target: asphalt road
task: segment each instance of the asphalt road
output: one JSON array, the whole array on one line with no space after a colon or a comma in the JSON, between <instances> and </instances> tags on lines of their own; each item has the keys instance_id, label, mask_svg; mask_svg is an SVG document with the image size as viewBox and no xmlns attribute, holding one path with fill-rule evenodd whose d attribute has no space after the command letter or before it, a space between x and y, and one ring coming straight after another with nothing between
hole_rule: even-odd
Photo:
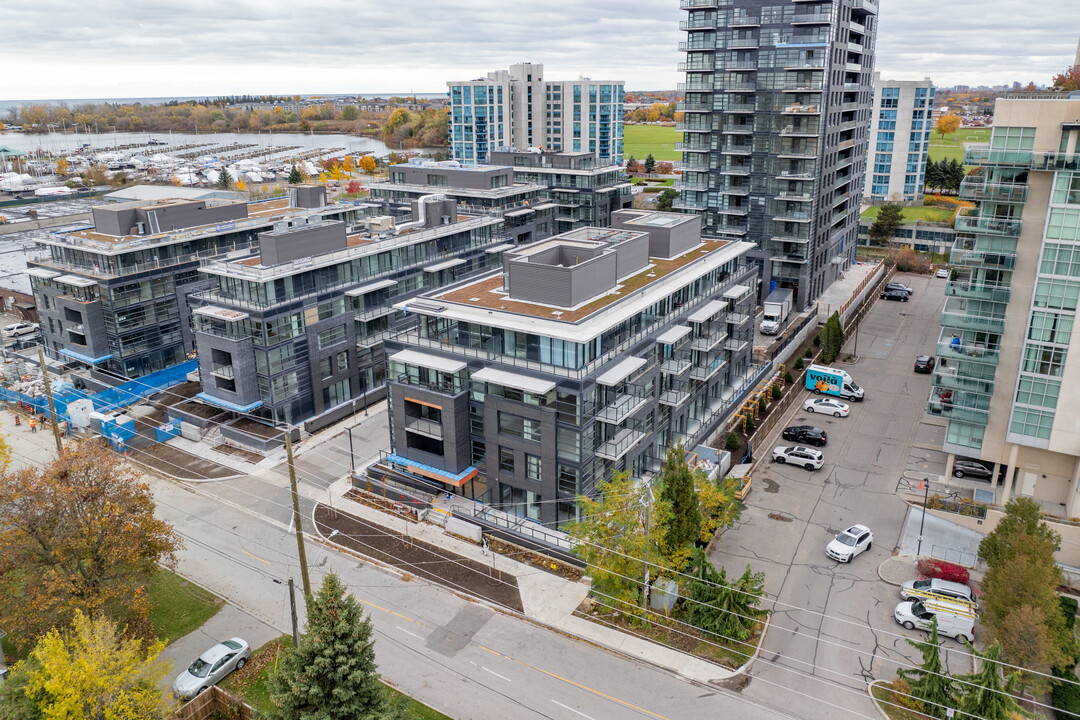
<instances>
[{"instance_id":1,"label":"asphalt road","mask_svg":"<svg viewBox=\"0 0 1080 720\"><path fill-rule=\"evenodd\" d=\"M741 697L731 690L686 682L651 666L636 662L469 601L418 579L407 581L343 553L309 542L307 551L314 586L330 570L337 572L370 613L375 631L377 660L384 679L452 717L473 720L501 720L509 718L562 720L644 718L659 720L735 717L751 720L804 717L773 702ZM294 538L282 522L261 517L259 509L214 494L233 481L193 487L148 476L161 517L172 523L185 538L186 548L180 553L179 571L231 600L243 609L287 633L289 624L286 578L299 578Z\"/></svg>"},{"instance_id":2,"label":"asphalt road","mask_svg":"<svg viewBox=\"0 0 1080 720\"><path fill-rule=\"evenodd\" d=\"M767 459L756 467L753 488L739 522L716 543L710 559L736 575L747 565L766 573L766 593L779 599L760 659L752 667L750 683L742 696L796 709L803 718L877 718L877 712L865 693L868 680L894 678L898 662L912 662L920 656L903 638L920 636L895 624L892 613L899 599L897 589L878 579L877 568L896 548L908 508L895 494L898 480L907 472L943 472L944 456L919 446L940 442L941 427L925 423L923 415L931 376L913 374L913 360L917 354L934 354L945 280L907 275L899 279L916 290L909 303L879 301L863 322L858 335L857 362L843 366L866 391L865 401L852 404L851 416L839 419L801 411L806 391L757 452ZM773 446L791 444L778 438L784 426L806 424L824 428L829 436L823 468L813 472L767 460ZM873 547L846 566L825 557L824 548L837 532L856 523L868 525L875 534ZM952 672L970 672L970 660L956 641L947 640L944 661ZM846 353L855 350L853 337L845 346Z\"/></svg>"}]
</instances>

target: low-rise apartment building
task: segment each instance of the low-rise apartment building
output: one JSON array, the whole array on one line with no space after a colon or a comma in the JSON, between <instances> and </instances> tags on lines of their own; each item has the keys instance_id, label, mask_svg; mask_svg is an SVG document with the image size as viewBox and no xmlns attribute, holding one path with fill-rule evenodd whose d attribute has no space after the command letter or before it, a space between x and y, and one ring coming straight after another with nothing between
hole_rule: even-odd
<instances>
[{"instance_id":1,"label":"low-rise apartment building","mask_svg":"<svg viewBox=\"0 0 1080 720\"><path fill-rule=\"evenodd\" d=\"M490 153L491 163L513 167L515 182L540 184L547 188L544 197L556 206L554 233L564 233L570 230L586 226L605 227L610 226L612 213L618 210L632 207L631 185L622 168L590 152L544 152L539 150L525 151L505 149Z\"/></svg>"},{"instance_id":2,"label":"low-rise apartment building","mask_svg":"<svg viewBox=\"0 0 1080 720\"><path fill-rule=\"evenodd\" d=\"M524 244L554 235L554 216L558 206L543 200L548 187L536 182L520 182L515 180L513 169L509 167L489 165L462 165L456 161L434 161L415 158L390 168L388 180L371 184L370 192L373 199L406 204L432 194L443 195L456 201L460 212L501 215L505 223L505 232L514 244Z\"/></svg>"},{"instance_id":3,"label":"low-rise apartment building","mask_svg":"<svg viewBox=\"0 0 1080 720\"><path fill-rule=\"evenodd\" d=\"M382 342L392 331L410 327L416 320L393 306L400 301L500 266L500 253L513 247L506 240L501 217L459 214L453 200L435 197L414 201L414 221L395 226L389 218L372 218L369 231L350 235L341 221L314 218L282 221L258 236L257 243L247 254L206 262L200 267L213 286L192 296L202 390L199 400L225 409L247 413L277 426L303 423L312 432L384 396Z\"/></svg>"},{"instance_id":4,"label":"low-rise apartment building","mask_svg":"<svg viewBox=\"0 0 1080 720\"><path fill-rule=\"evenodd\" d=\"M1035 497L1048 513L1072 518L1080 515L1080 385L1067 379L1080 377L1080 352L1071 347L1079 329L1075 321L1080 302L1080 92L1065 97L997 100L989 145L967 149L965 164L977 167L962 183L959 197L976 202L978 208L956 219L957 238L951 256L951 275L947 286L928 412L947 421L943 450L949 453L947 471L951 473L956 456L975 458L992 467L996 502L1003 504L1014 494Z\"/></svg>"},{"instance_id":5,"label":"low-rise apartment building","mask_svg":"<svg viewBox=\"0 0 1080 720\"><path fill-rule=\"evenodd\" d=\"M583 227L503 254L501 269L398 305L418 318L418 327L385 340L392 453L370 469L432 489L479 499L521 517L555 526L576 518L575 497L593 493L597 485L621 470L640 477L656 471L668 447L681 441L687 449L703 443L737 405L761 369L751 363L756 272L745 256L754 245L738 241L701 238L699 216L627 210L615 211L611 228Z\"/></svg>"},{"instance_id":6,"label":"low-rise apartment building","mask_svg":"<svg viewBox=\"0 0 1080 720\"><path fill-rule=\"evenodd\" d=\"M201 260L251 248L258 234L285 218L326 218L352 222L358 210L350 205L326 205L325 189L319 186L292 186L289 197L259 202L163 199L158 201L113 204L93 207L93 227L56 232L43 241L49 255L27 262L47 355L56 360L86 363L96 376L136 378L184 361L195 348L186 296L207 286L207 278L198 271Z\"/></svg>"}]
</instances>

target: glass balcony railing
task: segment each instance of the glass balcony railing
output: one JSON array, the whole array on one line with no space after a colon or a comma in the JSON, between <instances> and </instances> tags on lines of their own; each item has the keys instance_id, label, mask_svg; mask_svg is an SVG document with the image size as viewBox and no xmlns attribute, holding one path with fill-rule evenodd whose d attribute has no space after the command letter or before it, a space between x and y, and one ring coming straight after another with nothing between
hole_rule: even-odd
<instances>
[{"instance_id":1,"label":"glass balcony railing","mask_svg":"<svg viewBox=\"0 0 1080 720\"><path fill-rule=\"evenodd\" d=\"M711 351L728 338L728 333L724 330L714 330L693 339L690 346L692 350L696 350L706 352Z\"/></svg>"},{"instance_id":2,"label":"glass balcony railing","mask_svg":"<svg viewBox=\"0 0 1080 720\"><path fill-rule=\"evenodd\" d=\"M424 435L436 439L443 439L443 431L441 423L436 422L423 418L407 417L405 421L405 428L409 431Z\"/></svg>"},{"instance_id":3,"label":"glass balcony railing","mask_svg":"<svg viewBox=\"0 0 1080 720\"><path fill-rule=\"evenodd\" d=\"M987 235L996 235L1012 237L1017 237L1021 234L1022 222L1018 219L999 217L985 217L977 215L963 215L956 218L954 225L957 232Z\"/></svg>"},{"instance_id":4,"label":"glass balcony railing","mask_svg":"<svg viewBox=\"0 0 1080 720\"><path fill-rule=\"evenodd\" d=\"M661 390L660 398L658 399L660 404L672 407L676 407L680 406L690 399L690 395L689 382L686 380L672 379L667 387Z\"/></svg>"},{"instance_id":5,"label":"glass balcony railing","mask_svg":"<svg viewBox=\"0 0 1080 720\"><path fill-rule=\"evenodd\" d=\"M1016 256L1015 252L954 249L950 256L951 265L978 269L982 268L998 270L1012 270L1015 266Z\"/></svg>"},{"instance_id":6,"label":"glass balcony railing","mask_svg":"<svg viewBox=\"0 0 1080 720\"><path fill-rule=\"evenodd\" d=\"M1027 184L990 182L976 176L972 178L964 180L961 184L958 197L965 200L1023 204L1026 200L1027 192Z\"/></svg>"},{"instance_id":7,"label":"glass balcony railing","mask_svg":"<svg viewBox=\"0 0 1080 720\"><path fill-rule=\"evenodd\" d=\"M962 311L951 311L947 309L942 312L941 325L946 328L1003 334L1005 325L1005 317L997 317L972 315Z\"/></svg>"},{"instance_id":8,"label":"glass balcony railing","mask_svg":"<svg viewBox=\"0 0 1080 720\"><path fill-rule=\"evenodd\" d=\"M963 338L946 329L942 331L937 344L937 354L939 358L949 361L968 363L972 362L987 365L997 365L999 358L999 351L997 347Z\"/></svg>"},{"instance_id":9,"label":"glass balcony railing","mask_svg":"<svg viewBox=\"0 0 1080 720\"><path fill-rule=\"evenodd\" d=\"M1024 168L1040 171L1071 170L1080 170L1080 153L1044 152L1039 152L1016 150L993 149L987 146L980 147L970 147L966 150L964 163L970 165L988 166L993 165Z\"/></svg>"},{"instance_id":10,"label":"glass balcony railing","mask_svg":"<svg viewBox=\"0 0 1080 720\"><path fill-rule=\"evenodd\" d=\"M984 426L988 424L989 416L989 405L982 407L974 403L966 403L959 399L947 401L940 395L935 392L929 399L927 403L927 412L932 415L942 416L947 419L962 421ZM958 396L954 392L954 397Z\"/></svg>"},{"instance_id":11,"label":"glass balcony railing","mask_svg":"<svg viewBox=\"0 0 1080 720\"><path fill-rule=\"evenodd\" d=\"M980 393L989 397L993 394L994 381L992 370L987 371L984 366L974 365L970 370L958 365L950 365L936 368L933 375L933 385L938 388L943 388L950 390ZM987 372L992 376L989 378L984 377ZM972 372L978 373L975 375L969 374Z\"/></svg>"},{"instance_id":12,"label":"glass balcony railing","mask_svg":"<svg viewBox=\"0 0 1080 720\"><path fill-rule=\"evenodd\" d=\"M712 378L726 363L724 355L720 355L705 365L696 365L691 369L690 378L696 381L705 382Z\"/></svg>"},{"instance_id":13,"label":"glass balcony railing","mask_svg":"<svg viewBox=\"0 0 1080 720\"><path fill-rule=\"evenodd\" d=\"M618 461L632 449L645 437L645 433L638 427L620 428L617 433L609 440L596 449L595 456L611 461Z\"/></svg>"},{"instance_id":14,"label":"glass balcony railing","mask_svg":"<svg viewBox=\"0 0 1080 720\"><path fill-rule=\"evenodd\" d=\"M614 425L618 425L648 402L643 389L638 387L630 387L625 393L620 395L612 402L602 407L595 417L598 421Z\"/></svg>"},{"instance_id":15,"label":"glass balcony railing","mask_svg":"<svg viewBox=\"0 0 1080 720\"><path fill-rule=\"evenodd\" d=\"M1005 303L1009 302L1010 290L1008 285L1003 284L985 283L958 280L946 282L945 295L949 297L956 297Z\"/></svg>"}]
</instances>

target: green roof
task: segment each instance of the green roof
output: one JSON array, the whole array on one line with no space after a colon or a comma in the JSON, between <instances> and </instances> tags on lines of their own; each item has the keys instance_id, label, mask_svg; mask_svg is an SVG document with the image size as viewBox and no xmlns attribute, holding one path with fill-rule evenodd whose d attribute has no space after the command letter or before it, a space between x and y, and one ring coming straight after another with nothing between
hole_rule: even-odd
<instances>
[{"instance_id":1,"label":"green roof","mask_svg":"<svg viewBox=\"0 0 1080 720\"><path fill-rule=\"evenodd\" d=\"M16 150L7 146L0 145L0 156L9 156L7 157L22 156L26 154L26 153Z\"/></svg>"}]
</instances>

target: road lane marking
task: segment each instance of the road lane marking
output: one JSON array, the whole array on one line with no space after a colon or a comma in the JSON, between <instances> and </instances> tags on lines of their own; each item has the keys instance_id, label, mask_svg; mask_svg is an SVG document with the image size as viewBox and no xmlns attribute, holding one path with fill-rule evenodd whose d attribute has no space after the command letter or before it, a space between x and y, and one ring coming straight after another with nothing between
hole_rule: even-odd
<instances>
[{"instance_id":1,"label":"road lane marking","mask_svg":"<svg viewBox=\"0 0 1080 720\"><path fill-rule=\"evenodd\" d=\"M481 666L481 669L507 682L512 682L510 679L483 666Z\"/></svg>"},{"instance_id":2,"label":"road lane marking","mask_svg":"<svg viewBox=\"0 0 1080 720\"><path fill-rule=\"evenodd\" d=\"M269 566L273 565L271 562L244 550L241 550L242 553L262 562Z\"/></svg>"},{"instance_id":3,"label":"road lane marking","mask_svg":"<svg viewBox=\"0 0 1080 720\"><path fill-rule=\"evenodd\" d=\"M413 620L413 619L399 613L390 610L390 614L391 614L397 617L416 624L417 621Z\"/></svg>"},{"instance_id":4,"label":"road lane marking","mask_svg":"<svg viewBox=\"0 0 1080 720\"><path fill-rule=\"evenodd\" d=\"M561 703L556 700L552 699L553 703L565 709L589 720L595 720L595 719L575 709Z\"/></svg>"},{"instance_id":5,"label":"road lane marking","mask_svg":"<svg viewBox=\"0 0 1080 720\"><path fill-rule=\"evenodd\" d=\"M395 626L400 630L405 633L419 640L423 640L424 638L399 626Z\"/></svg>"},{"instance_id":6,"label":"road lane marking","mask_svg":"<svg viewBox=\"0 0 1080 720\"><path fill-rule=\"evenodd\" d=\"M482 649L487 651L500 657L507 657L507 659L511 659L499 652L486 647L482 645L477 645Z\"/></svg>"},{"instance_id":7,"label":"road lane marking","mask_svg":"<svg viewBox=\"0 0 1080 720\"><path fill-rule=\"evenodd\" d=\"M653 712L641 707L589 687L551 672L530 664L513 658L506 657L514 662L537 671L555 679L563 682L623 706L640 712L660 720L671 720L670 718Z\"/></svg>"}]
</instances>

